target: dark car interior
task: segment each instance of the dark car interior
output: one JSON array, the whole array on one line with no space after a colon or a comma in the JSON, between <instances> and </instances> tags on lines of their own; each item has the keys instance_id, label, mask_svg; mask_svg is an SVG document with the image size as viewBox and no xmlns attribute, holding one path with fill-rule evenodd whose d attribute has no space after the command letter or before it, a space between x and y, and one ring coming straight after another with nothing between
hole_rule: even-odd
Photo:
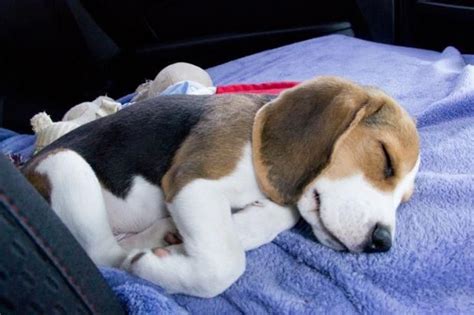
<instances>
[{"instance_id":1,"label":"dark car interior","mask_svg":"<svg viewBox=\"0 0 474 315\"><path fill-rule=\"evenodd\" d=\"M18 131L29 131L28 117L41 110L46 110L58 119L68 106L105 93L115 98L131 92L146 79L152 79L161 68L174 62L185 61L205 68L260 51L307 39L330 34L340 33L384 43L439 50L448 45L454 45L466 53L474 51L474 44L469 39L474 25L473 8L468 1L455 0L425 1L404 0L396 1L341 0L333 1L291 1L270 1L246 2L234 7L219 1L192 2L154 1L91 1L69 0L65 1L4 1L2 11L2 41L4 45L4 83L0 110L2 126Z\"/></svg>"},{"instance_id":2,"label":"dark car interior","mask_svg":"<svg viewBox=\"0 0 474 315\"><path fill-rule=\"evenodd\" d=\"M47 111L56 122L73 105L105 94L115 99L134 92L136 87L148 79L153 79L160 70L170 64L182 61L194 64L204 69L262 51L305 40L333 34L341 34L378 43L440 51L449 46L454 46L463 54L474 54L474 2L467 0L395 0L273 1L269 0L253 1L242 0L237 3L223 1L115 0L63 0L24 1L6 0L0 2L0 39L3 44L0 56L2 75L0 86L0 127L20 133L31 133L30 118L39 111ZM15 202L8 195L25 194L16 190L14 183L26 184L25 180L8 168L6 161L0 160L0 206L11 210L9 215L0 216L0 231L2 248L11 248L27 267L18 271L18 265L0 262L0 314L40 313L68 314L83 313L116 314L124 311L97 270L75 242L66 242L73 237L47 207L48 206L30 186L26 194L38 199ZM33 256L25 254L32 248L38 250Z\"/></svg>"}]
</instances>

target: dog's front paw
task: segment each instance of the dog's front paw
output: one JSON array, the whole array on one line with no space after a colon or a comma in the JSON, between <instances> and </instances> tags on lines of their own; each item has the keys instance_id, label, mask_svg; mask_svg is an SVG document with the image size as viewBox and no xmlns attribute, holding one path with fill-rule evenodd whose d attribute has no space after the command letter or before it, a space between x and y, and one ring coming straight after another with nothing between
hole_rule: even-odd
<instances>
[{"instance_id":1,"label":"dog's front paw","mask_svg":"<svg viewBox=\"0 0 474 315\"><path fill-rule=\"evenodd\" d=\"M129 272L131 272L131 268L133 264L137 263L144 255L150 252L149 250L137 249L132 249L126 258L122 263L120 267L120 268Z\"/></svg>"},{"instance_id":2,"label":"dog's front paw","mask_svg":"<svg viewBox=\"0 0 474 315\"><path fill-rule=\"evenodd\" d=\"M132 250L128 255L121 265L121 269L125 270L129 272L133 272L133 269L142 258L146 255L153 255L162 258L167 256L170 255L170 250L166 248L162 247L157 247L155 248L150 250L136 249Z\"/></svg>"}]
</instances>

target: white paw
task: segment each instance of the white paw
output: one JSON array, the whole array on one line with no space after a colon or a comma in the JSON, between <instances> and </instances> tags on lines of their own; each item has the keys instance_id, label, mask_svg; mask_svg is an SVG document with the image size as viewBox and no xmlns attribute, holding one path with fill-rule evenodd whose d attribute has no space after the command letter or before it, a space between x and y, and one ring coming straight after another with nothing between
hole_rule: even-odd
<instances>
[{"instance_id":1,"label":"white paw","mask_svg":"<svg viewBox=\"0 0 474 315\"><path fill-rule=\"evenodd\" d=\"M131 272L131 268L133 264L134 264L146 254L151 252L148 250L138 249L134 249L130 251L128 255L122 263L120 267L120 268L129 272Z\"/></svg>"}]
</instances>

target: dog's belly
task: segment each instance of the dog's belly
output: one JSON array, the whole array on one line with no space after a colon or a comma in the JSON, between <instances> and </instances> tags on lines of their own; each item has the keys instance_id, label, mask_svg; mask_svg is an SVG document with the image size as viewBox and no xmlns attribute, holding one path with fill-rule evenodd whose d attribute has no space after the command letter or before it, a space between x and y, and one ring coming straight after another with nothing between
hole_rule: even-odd
<instances>
[{"instance_id":1,"label":"dog's belly","mask_svg":"<svg viewBox=\"0 0 474 315\"><path fill-rule=\"evenodd\" d=\"M134 176L130 190L124 199L116 196L104 188L102 190L110 224L114 234L131 233L137 233L143 231L159 219L169 216L165 205L163 193L159 186L153 185L147 181L141 176Z\"/></svg>"}]
</instances>

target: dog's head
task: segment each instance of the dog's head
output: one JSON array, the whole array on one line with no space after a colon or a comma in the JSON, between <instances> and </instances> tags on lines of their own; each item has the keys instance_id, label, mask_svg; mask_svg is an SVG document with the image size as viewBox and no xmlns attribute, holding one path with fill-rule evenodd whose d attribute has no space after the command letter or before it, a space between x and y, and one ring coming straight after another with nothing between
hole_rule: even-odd
<instances>
[{"instance_id":1,"label":"dog's head","mask_svg":"<svg viewBox=\"0 0 474 315\"><path fill-rule=\"evenodd\" d=\"M391 98L378 89L360 86L343 79L332 77L320 77L301 84L284 92L277 98L260 109L256 116L253 129L253 146L254 162L260 187L276 203L296 205L303 218L310 224L317 239L323 244L335 249L356 252L368 252L387 251L391 246L395 229L396 210L400 203L409 199L413 191L414 181L419 165L419 140L415 124L406 111Z\"/></svg>"}]
</instances>

